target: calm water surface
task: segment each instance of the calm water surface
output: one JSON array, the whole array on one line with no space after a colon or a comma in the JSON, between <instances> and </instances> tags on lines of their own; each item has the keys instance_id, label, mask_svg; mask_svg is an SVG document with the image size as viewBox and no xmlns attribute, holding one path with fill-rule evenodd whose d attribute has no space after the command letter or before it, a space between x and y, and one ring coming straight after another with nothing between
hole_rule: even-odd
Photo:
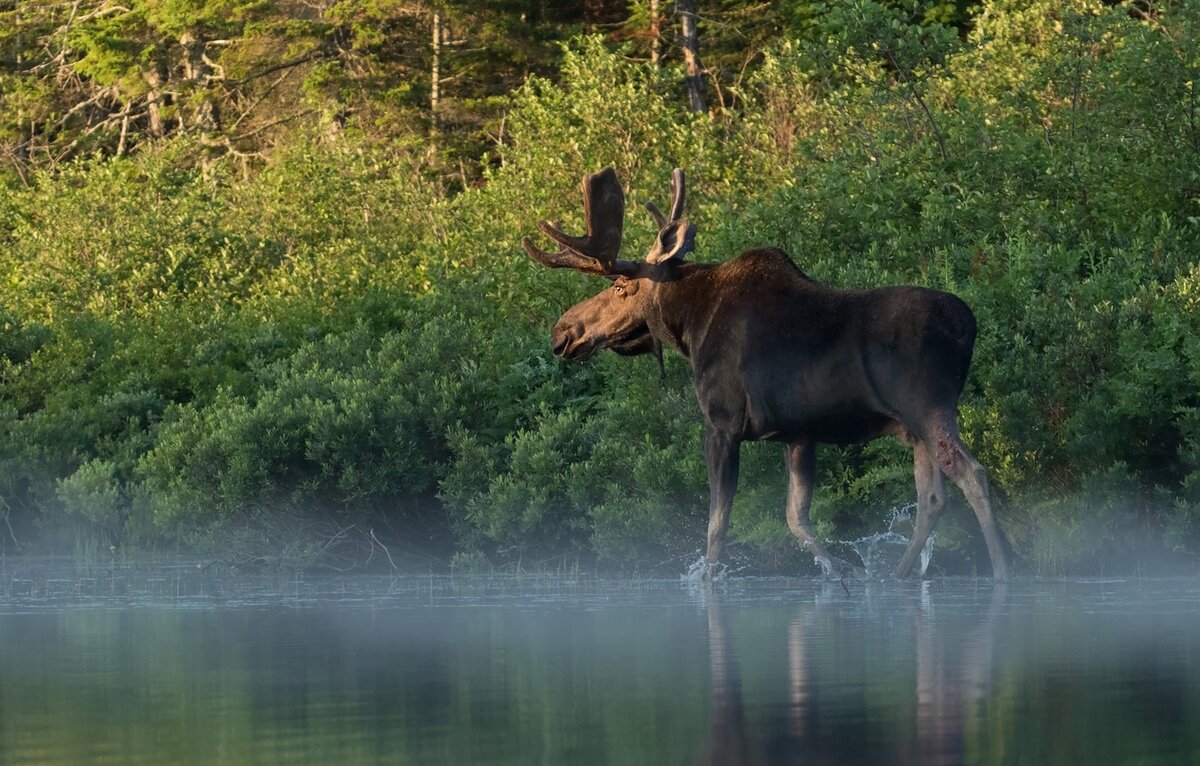
<instances>
[{"instance_id":1,"label":"calm water surface","mask_svg":"<svg viewBox=\"0 0 1200 766\"><path fill-rule=\"evenodd\" d=\"M685 582L540 578L236 577L190 565L86 568L9 560L0 564L0 764L349 763L478 764L844 764L871 763L1156 764L1200 762L1200 580L1019 581L995 588L989 581L945 579L914 583L831 583L813 580L735 578L708 588Z\"/></svg>"}]
</instances>

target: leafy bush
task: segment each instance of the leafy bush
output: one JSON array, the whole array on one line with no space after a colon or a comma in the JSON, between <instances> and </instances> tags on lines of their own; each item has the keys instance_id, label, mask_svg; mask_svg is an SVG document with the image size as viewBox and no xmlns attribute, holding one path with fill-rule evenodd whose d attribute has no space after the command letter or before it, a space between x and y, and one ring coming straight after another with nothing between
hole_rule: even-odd
<instances>
[{"instance_id":1,"label":"leafy bush","mask_svg":"<svg viewBox=\"0 0 1200 766\"><path fill-rule=\"evenodd\" d=\"M697 412L685 361L671 356L661 377L654 362L604 355L587 365L561 365L549 356L545 331L564 308L601 286L583 276L541 269L517 245L542 217L582 228L577 181L584 171L615 165L633 202L664 198L669 168L689 168L689 213L700 229L698 258L721 261L752 245L779 244L813 277L844 288L906 282L953 290L974 307L981 329L961 410L962 432L989 472L1006 530L1020 556L1046 573L1095 569L1117 556L1200 549L1200 271L1200 136L1192 83L1200 81L1200 5L1180 0L1146 20L1087 0L985 3L965 40L908 5L852 0L813 21L820 33L780 43L744 81L734 108L712 117L687 113L672 69L641 65L587 37L564 54L560 83L534 78L512 96L503 142L480 184L449 198L395 156L353 139L291 146L261 173L248 178L219 163L201 173L176 160L192 148L167 141L132 158L84 161L3 189L0 199L0 508L18 536L54 544L62 530L88 524L116 543L222 545L313 516L389 531L389 540L479 569L485 562L549 565L564 555L631 569L678 568L702 545L707 493ZM899 444L821 449L813 513L822 535L847 537L878 528L912 493L910 455ZM783 520L785 480L777 448L748 446L732 532L755 560L794 571L802 565ZM941 540L971 562L978 541L970 523L952 511ZM649 216L630 210L626 232L627 257L637 257L653 236Z\"/></svg>"}]
</instances>

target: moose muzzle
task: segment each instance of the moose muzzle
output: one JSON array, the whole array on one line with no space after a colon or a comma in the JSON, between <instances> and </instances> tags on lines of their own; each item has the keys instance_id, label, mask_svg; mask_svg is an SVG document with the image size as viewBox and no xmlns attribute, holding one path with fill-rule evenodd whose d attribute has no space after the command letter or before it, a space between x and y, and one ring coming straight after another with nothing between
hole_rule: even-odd
<instances>
[{"instance_id":1,"label":"moose muzzle","mask_svg":"<svg viewBox=\"0 0 1200 766\"><path fill-rule=\"evenodd\" d=\"M593 344L584 337L583 329L577 322L569 321L561 321L553 328L551 340L553 354L565 360L585 359L592 354Z\"/></svg>"}]
</instances>

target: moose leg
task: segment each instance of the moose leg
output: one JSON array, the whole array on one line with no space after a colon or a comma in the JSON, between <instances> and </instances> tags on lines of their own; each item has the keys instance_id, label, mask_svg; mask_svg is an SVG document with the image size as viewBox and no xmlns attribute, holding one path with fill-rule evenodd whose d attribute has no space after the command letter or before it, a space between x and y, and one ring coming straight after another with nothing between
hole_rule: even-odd
<instances>
[{"instance_id":1,"label":"moose leg","mask_svg":"<svg viewBox=\"0 0 1200 766\"><path fill-rule=\"evenodd\" d=\"M961 489L979 521L987 546L995 580L1002 581L1008 579L1008 564L998 528L990 506L987 477L984 469L966 449L960 441L954 416L945 416L925 436L925 442L932 450L936 467L948 476Z\"/></svg>"},{"instance_id":2,"label":"moose leg","mask_svg":"<svg viewBox=\"0 0 1200 766\"><path fill-rule=\"evenodd\" d=\"M705 435L705 447L710 489L710 517L708 529L705 578L710 579L715 573L723 541L729 522L729 515L738 477L740 450L740 441L710 428Z\"/></svg>"},{"instance_id":3,"label":"moose leg","mask_svg":"<svg viewBox=\"0 0 1200 766\"><path fill-rule=\"evenodd\" d=\"M808 440L802 440L785 445L785 455L788 471L788 490L786 514L789 527L803 548L811 552L824 573L833 576L855 571L855 567L829 553L812 532L809 510L813 493L815 469L815 444Z\"/></svg>"},{"instance_id":4,"label":"moose leg","mask_svg":"<svg viewBox=\"0 0 1200 766\"><path fill-rule=\"evenodd\" d=\"M914 445L914 473L917 495L917 510L912 541L895 569L894 576L898 578L906 577L919 556L926 543L944 508L944 476L922 441L917 440Z\"/></svg>"}]
</instances>

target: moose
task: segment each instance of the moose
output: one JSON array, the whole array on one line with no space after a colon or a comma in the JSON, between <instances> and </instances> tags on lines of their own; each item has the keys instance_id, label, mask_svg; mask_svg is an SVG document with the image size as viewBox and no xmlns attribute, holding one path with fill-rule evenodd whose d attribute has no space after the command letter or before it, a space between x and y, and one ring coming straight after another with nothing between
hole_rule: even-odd
<instances>
[{"instance_id":1,"label":"moose","mask_svg":"<svg viewBox=\"0 0 1200 766\"><path fill-rule=\"evenodd\" d=\"M893 573L898 579L909 575L944 507L944 476L960 487L982 527L995 579L1008 579L1008 562L990 504L986 472L960 441L956 407L969 370L977 326L970 308L953 294L915 286L892 286L866 290L835 289L806 276L781 249L760 246L718 265L684 260L694 246L695 228L684 215L686 195L683 169L673 170L668 214L649 202L645 203L659 231L643 262L620 259L626 198L612 167L583 178L585 235L572 236L546 221L537 222L540 230L561 247L557 252L542 251L526 236L522 247L542 265L606 277L612 286L566 310L552 330L552 353L565 360L584 360L605 347L623 355L656 354L660 360L664 344L677 350L689 361L704 422L704 444L710 492L705 576L716 573L738 477L740 444L751 439L783 443L788 474L786 513L789 528L827 575L841 576L854 568L829 553L813 533L808 513L814 485L816 445L858 443L893 434L912 448L918 508L911 541Z\"/></svg>"}]
</instances>

